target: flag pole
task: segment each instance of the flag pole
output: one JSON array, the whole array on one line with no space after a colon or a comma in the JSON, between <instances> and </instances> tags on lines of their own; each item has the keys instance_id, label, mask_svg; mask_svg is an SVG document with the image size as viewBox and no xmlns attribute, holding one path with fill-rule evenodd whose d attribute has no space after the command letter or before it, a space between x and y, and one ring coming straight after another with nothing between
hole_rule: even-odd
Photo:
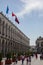
<instances>
[{"instance_id":1,"label":"flag pole","mask_svg":"<svg viewBox=\"0 0 43 65\"><path fill-rule=\"evenodd\" d=\"M16 28L17 27L16 23L20 24L19 23L17 16L12 12L12 16L14 17L15 15L15 38L16 36ZM17 48L15 48L15 52L16 54L16 50ZM16 43L15 42L15 47L16 47Z\"/></svg>"},{"instance_id":2,"label":"flag pole","mask_svg":"<svg viewBox=\"0 0 43 65\"><path fill-rule=\"evenodd\" d=\"M17 22L19 24L19 22L17 16L15 16L15 37L16 37L16 27L17 27ZM17 47L15 51L16 51L15 53L17 54L19 52L19 46L18 46L18 52L17 52ZM16 43L15 43L15 47L16 47ZM17 52L17 53L16 53Z\"/></svg>"},{"instance_id":3,"label":"flag pole","mask_svg":"<svg viewBox=\"0 0 43 65\"><path fill-rule=\"evenodd\" d=\"M17 53L16 49L17 51L16 44L16 28L17 26L15 21L15 54L17 54L16 51ZM15 15L15 17L16 17L16 16Z\"/></svg>"},{"instance_id":4,"label":"flag pole","mask_svg":"<svg viewBox=\"0 0 43 65\"><path fill-rule=\"evenodd\" d=\"M6 13L7 14L6 17L9 18L8 16L9 10L9 8L7 4Z\"/></svg>"}]
</instances>

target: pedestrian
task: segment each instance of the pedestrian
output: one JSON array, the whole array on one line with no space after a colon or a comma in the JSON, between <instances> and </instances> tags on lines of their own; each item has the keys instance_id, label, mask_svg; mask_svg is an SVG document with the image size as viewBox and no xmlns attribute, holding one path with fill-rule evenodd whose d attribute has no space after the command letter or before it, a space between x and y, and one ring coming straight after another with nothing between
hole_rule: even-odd
<instances>
[{"instance_id":1,"label":"pedestrian","mask_svg":"<svg viewBox=\"0 0 43 65\"><path fill-rule=\"evenodd\" d=\"M35 55L37 60L38 56L37 53Z\"/></svg>"},{"instance_id":2,"label":"pedestrian","mask_svg":"<svg viewBox=\"0 0 43 65\"><path fill-rule=\"evenodd\" d=\"M18 61L18 60L16 57L16 65Z\"/></svg>"},{"instance_id":3,"label":"pedestrian","mask_svg":"<svg viewBox=\"0 0 43 65\"><path fill-rule=\"evenodd\" d=\"M29 65L31 65L31 56L29 56Z\"/></svg>"},{"instance_id":4,"label":"pedestrian","mask_svg":"<svg viewBox=\"0 0 43 65\"><path fill-rule=\"evenodd\" d=\"M16 65L18 61L18 55L16 53Z\"/></svg>"},{"instance_id":5,"label":"pedestrian","mask_svg":"<svg viewBox=\"0 0 43 65\"><path fill-rule=\"evenodd\" d=\"M27 60L26 65L28 65L29 59L29 57L27 57L26 60L26 62Z\"/></svg>"},{"instance_id":6,"label":"pedestrian","mask_svg":"<svg viewBox=\"0 0 43 65\"><path fill-rule=\"evenodd\" d=\"M24 64L24 55L22 55L22 65Z\"/></svg>"}]
</instances>

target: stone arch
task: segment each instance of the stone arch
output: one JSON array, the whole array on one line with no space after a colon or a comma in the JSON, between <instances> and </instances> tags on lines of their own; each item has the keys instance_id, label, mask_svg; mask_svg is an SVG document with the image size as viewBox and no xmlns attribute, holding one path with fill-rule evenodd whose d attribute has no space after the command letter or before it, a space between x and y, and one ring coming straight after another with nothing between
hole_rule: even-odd
<instances>
[{"instance_id":1,"label":"stone arch","mask_svg":"<svg viewBox=\"0 0 43 65\"><path fill-rule=\"evenodd\" d=\"M4 57L5 55L5 44L4 46L5 41L6 40L2 39L2 53Z\"/></svg>"},{"instance_id":2,"label":"stone arch","mask_svg":"<svg viewBox=\"0 0 43 65\"><path fill-rule=\"evenodd\" d=\"M8 40L8 52L11 52L11 42L12 41Z\"/></svg>"},{"instance_id":3,"label":"stone arch","mask_svg":"<svg viewBox=\"0 0 43 65\"><path fill-rule=\"evenodd\" d=\"M1 33L1 23L2 21L0 17L0 19L0 35Z\"/></svg>"},{"instance_id":4,"label":"stone arch","mask_svg":"<svg viewBox=\"0 0 43 65\"><path fill-rule=\"evenodd\" d=\"M4 35L4 31L5 21L3 21L2 24L2 35Z\"/></svg>"},{"instance_id":5,"label":"stone arch","mask_svg":"<svg viewBox=\"0 0 43 65\"><path fill-rule=\"evenodd\" d=\"M6 38L7 37L8 31L8 23L6 23L6 32L5 30L6 34Z\"/></svg>"},{"instance_id":6,"label":"stone arch","mask_svg":"<svg viewBox=\"0 0 43 65\"><path fill-rule=\"evenodd\" d=\"M1 37L0 39L0 53L2 49L1 42Z\"/></svg>"},{"instance_id":7,"label":"stone arch","mask_svg":"<svg viewBox=\"0 0 43 65\"><path fill-rule=\"evenodd\" d=\"M5 57L6 55L8 50L6 49L8 48L7 45L8 41L6 39L5 44Z\"/></svg>"}]
</instances>

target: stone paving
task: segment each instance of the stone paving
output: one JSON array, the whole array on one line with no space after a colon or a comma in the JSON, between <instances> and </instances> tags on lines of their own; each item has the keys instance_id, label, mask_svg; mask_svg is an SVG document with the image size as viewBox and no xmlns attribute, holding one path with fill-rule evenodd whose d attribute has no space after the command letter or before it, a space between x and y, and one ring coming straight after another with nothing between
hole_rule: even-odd
<instances>
[{"instance_id":1,"label":"stone paving","mask_svg":"<svg viewBox=\"0 0 43 65\"><path fill-rule=\"evenodd\" d=\"M39 54L37 59L36 60L35 56L31 58L31 65L43 65L43 60L40 60L40 56ZM12 65L22 65L22 62L20 61L19 60L17 64L15 63L10 64ZM23 65L27 65L26 62L26 58ZM3 61L3 65L5 65L5 60L1 60ZM29 64L28 63L28 65L29 65Z\"/></svg>"}]
</instances>

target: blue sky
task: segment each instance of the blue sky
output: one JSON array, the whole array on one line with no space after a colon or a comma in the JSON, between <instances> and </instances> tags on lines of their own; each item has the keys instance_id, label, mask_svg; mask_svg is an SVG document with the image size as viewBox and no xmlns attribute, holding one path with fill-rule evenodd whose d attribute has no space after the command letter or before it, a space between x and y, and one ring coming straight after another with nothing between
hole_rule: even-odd
<instances>
[{"instance_id":1,"label":"blue sky","mask_svg":"<svg viewBox=\"0 0 43 65\"><path fill-rule=\"evenodd\" d=\"M0 13L2 11L4 15L6 15L18 28L26 35L30 38L30 45L35 45L35 42L38 37L41 36L43 37L43 0L0 0ZM17 16L19 20L20 24L15 23L15 21L14 17L11 16L12 12L14 12ZM6 8L8 4L9 9L9 13L7 15L6 12Z\"/></svg>"}]
</instances>

